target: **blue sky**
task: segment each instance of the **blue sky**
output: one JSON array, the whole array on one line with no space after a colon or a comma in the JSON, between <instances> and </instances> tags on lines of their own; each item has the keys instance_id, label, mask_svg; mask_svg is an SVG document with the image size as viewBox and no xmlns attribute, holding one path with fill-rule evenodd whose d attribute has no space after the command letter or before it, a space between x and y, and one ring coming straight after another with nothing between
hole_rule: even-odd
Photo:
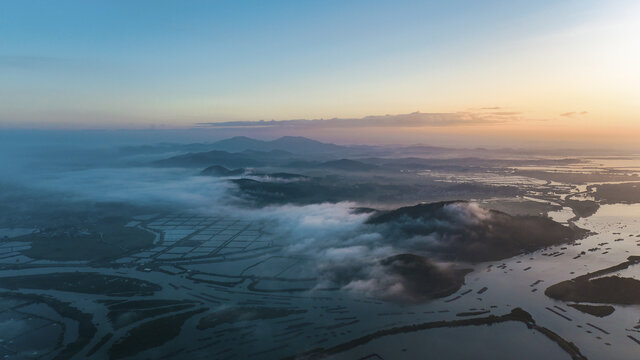
<instances>
[{"instance_id":1,"label":"blue sky","mask_svg":"<svg viewBox=\"0 0 640 360\"><path fill-rule=\"evenodd\" d=\"M498 106L529 113L536 119L573 111L599 115L611 107L623 124L638 114L632 102L636 72L627 78L616 71L632 63L619 43L625 43L635 20L640 20L635 1L205 1L20 1L0 0L0 127L62 128L147 127L185 127L197 122L244 120L349 117L416 112L458 112L485 106ZM619 103L594 104L593 98L615 98ZM599 94L611 85L621 89L617 94ZM602 58L601 53L612 54L613 58Z\"/></svg>"}]
</instances>

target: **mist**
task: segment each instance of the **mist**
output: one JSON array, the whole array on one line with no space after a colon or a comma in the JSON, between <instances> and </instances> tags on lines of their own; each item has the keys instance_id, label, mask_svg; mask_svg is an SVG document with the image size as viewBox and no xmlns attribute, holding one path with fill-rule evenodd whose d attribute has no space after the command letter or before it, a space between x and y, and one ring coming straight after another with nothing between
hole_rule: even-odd
<instances>
[{"instance_id":1,"label":"mist","mask_svg":"<svg viewBox=\"0 0 640 360\"><path fill-rule=\"evenodd\" d=\"M417 253L424 243L389 238L385 230L365 224L372 214L354 211L359 205L353 202L322 203L301 206L291 205L257 207L238 195L236 185L227 179L199 175L199 169L179 168L159 168L146 165L152 159L173 154L123 154L117 150L121 142L73 143L67 138L52 138L42 142L36 137L29 143L22 140L3 144L3 170L0 181L4 185L1 196L4 201L3 212L5 220L15 219L16 214L31 214L58 219L65 212L67 222L92 222L90 214L97 216L128 214L133 215L151 215L169 212L182 212L211 216L227 214L250 221L259 221L271 224L271 236L280 240L283 253L303 258L318 277L316 289L334 288L395 301L424 301L430 297L413 289L411 284L402 280L407 276L398 269L397 262L384 260L403 253ZM450 277L451 264L428 261L435 273ZM110 210L106 210L99 204L107 204ZM479 211L473 206L470 211Z\"/></svg>"}]
</instances>

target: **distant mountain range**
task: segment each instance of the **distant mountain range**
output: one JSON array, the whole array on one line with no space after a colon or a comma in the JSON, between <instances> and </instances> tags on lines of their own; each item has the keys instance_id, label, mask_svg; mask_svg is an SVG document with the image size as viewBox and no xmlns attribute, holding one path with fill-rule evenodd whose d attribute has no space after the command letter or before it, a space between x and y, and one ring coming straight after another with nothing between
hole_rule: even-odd
<instances>
[{"instance_id":1,"label":"distant mountain range","mask_svg":"<svg viewBox=\"0 0 640 360\"><path fill-rule=\"evenodd\" d=\"M268 141L260 140L242 136L239 136L219 141L211 144L210 147L213 150L221 150L231 152L240 152L248 150L261 151L269 151L278 150L285 151L296 154L305 153L333 152L344 151L346 147L334 144L321 142L303 137L285 136L274 140Z\"/></svg>"},{"instance_id":2,"label":"distant mountain range","mask_svg":"<svg viewBox=\"0 0 640 360\"><path fill-rule=\"evenodd\" d=\"M206 145L202 144L198 146L191 144L187 148L192 151L197 149L202 151L190 152L153 162L158 166L196 167L202 166L206 167L214 165L229 167L250 167L277 166L295 168L303 168L328 169L352 171L369 171L379 169L377 165L363 163L355 160L343 159L324 161L309 161L310 156L317 155L316 158L331 158L336 155L348 152L349 148L329 143L325 143L302 137L285 136L271 141L265 141L239 136ZM212 167L212 172L220 172L219 168Z\"/></svg>"},{"instance_id":3,"label":"distant mountain range","mask_svg":"<svg viewBox=\"0 0 640 360\"><path fill-rule=\"evenodd\" d=\"M532 156L562 156L556 162L574 162L578 160L567 158L581 153L576 150L535 150L517 149L451 148L422 145L397 145L393 146L357 145L345 146L322 142L304 137L296 136L285 136L272 140L262 140L242 136L238 136L210 143L193 143L189 144L163 143L153 145L131 146L119 148L120 155L138 157L143 156L159 158L163 156L216 151L231 153L242 153L262 162L265 156L270 159L277 155L281 158L302 159L309 161L325 161L345 158L358 159L362 162L386 167L389 163L406 168L423 168L427 166L436 166L440 163L445 166L453 165L452 159L456 159L456 165L464 165L465 158L467 163L471 162L475 166L482 166L490 161L494 167L497 160L502 160L505 166L513 166L523 162L532 163ZM224 166L257 166L254 164L239 165L228 163ZM553 161L547 158L537 160L542 163L549 163Z\"/></svg>"},{"instance_id":4,"label":"distant mountain range","mask_svg":"<svg viewBox=\"0 0 640 360\"><path fill-rule=\"evenodd\" d=\"M305 169L303 168L314 169L328 169L350 171L366 171L381 170L381 167L373 164L370 164L359 161L347 159L340 159L338 160L334 160L322 162L299 161L295 161L288 164L287 163L287 167Z\"/></svg>"},{"instance_id":5,"label":"distant mountain range","mask_svg":"<svg viewBox=\"0 0 640 360\"><path fill-rule=\"evenodd\" d=\"M254 177L267 179L286 180L303 180L309 177L299 174L280 172L271 173L259 172L255 172L255 171L242 168L232 169L228 169L222 166L217 165L213 165L201 171L199 175L217 177L234 177L238 176L245 177Z\"/></svg>"},{"instance_id":6,"label":"distant mountain range","mask_svg":"<svg viewBox=\"0 0 640 360\"><path fill-rule=\"evenodd\" d=\"M237 176L242 175L246 172L244 168L232 169L228 169L222 166L216 165L212 165L201 171L200 175L220 177Z\"/></svg>"},{"instance_id":7,"label":"distant mountain range","mask_svg":"<svg viewBox=\"0 0 640 360\"><path fill-rule=\"evenodd\" d=\"M152 153L185 152L200 152L217 150L235 153L249 151L267 152L280 151L297 154L324 153L333 153L347 150L350 148L330 143L325 143L303 137L286 136L273 140L262 140L241 136L231 138L209 143L177 144L165 143L154 145L150 145L127 147L120 148L122 152L129 154Z\"/></svg>"},{"instance_id":8,"label":"distant mountain range","mask_svg":"<svg viewBox=\"0 0 640 360\"><path fill-rule=\"evenodd\" d=\"M190 153L175 156L153 162L154 165L164 167L207 167L203 171L202 175L219 176L231 176L240 175L245 171L245 167L254 168L258 167L273 166L284 168L309 169L319 169L349 171L358 171L363 172L383 169L379 166L354 160L345 159L333 160L321 162L296 159L292 153L280 150L273 150L268 152L262 151L248 150L233 153L225 151L214 150L206 152ZM226 168L239 168L231 170Z\"/></svg>"},{"instance_id":9,"label":"distant mountain range","mask_svg":"<svg viewBox=\"0 0 640 360\"><path fill-rule=\"evenodd\" d=\"M153 165L165 167L209 167L215 165L231 168L256 167L266 166L266 164L262 159L258 159L254 154L250 155L243 153L232 153L224 151L213 150L213 151L183 154L160 160L153 162ZM264 157L265 153L261 153L262 157Z\"/></svg>"},{"instance_id":10,"label":"distant mountain range","mask_svg":"<svg viewBox=\"0 0 640 360\"><path fill-rule=\"evenodd\" d=\"M484 149L452 149L424 146L412 146L401 148L388 147L342 146L330 143L325 143L303 137L287 136L267 141L239 136L207 144L166 144L120 149L130 155L139 156L144 153L153 155L157 160L152 162L155 166L198 167L206 167L217 165L229 168L242 168L271 167L305 169L319 169L366 172L373 171L436 169L450 171L459 170L471 167L477 168L486 167L512 167L535 164L539 165L552 164L567 164L579 162L579 159L564 158L560 159L551 159L513 158L508 153L497 157L497 153L489 154ZM412 155L407 157L403 149ZM413 156L414 152L420 155Z\"/></svg>"}]
</instances>

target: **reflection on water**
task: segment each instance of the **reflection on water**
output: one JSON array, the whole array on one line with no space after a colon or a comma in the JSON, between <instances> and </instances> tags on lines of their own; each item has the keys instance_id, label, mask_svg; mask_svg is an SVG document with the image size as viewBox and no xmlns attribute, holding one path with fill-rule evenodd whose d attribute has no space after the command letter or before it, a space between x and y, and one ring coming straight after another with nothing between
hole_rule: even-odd
<instances>
[{"instance_id":1,"label":"reflection on water","mask_svg":"<svg viewBox=\"0 0 640 360\"><path fill-rule=\"evenodd\" d=\"M608 218L640 218L640 204L608 204L606 205L602 205L598 211L594 216L595 219L607 217Z\"/></svg>"}]
</instances>

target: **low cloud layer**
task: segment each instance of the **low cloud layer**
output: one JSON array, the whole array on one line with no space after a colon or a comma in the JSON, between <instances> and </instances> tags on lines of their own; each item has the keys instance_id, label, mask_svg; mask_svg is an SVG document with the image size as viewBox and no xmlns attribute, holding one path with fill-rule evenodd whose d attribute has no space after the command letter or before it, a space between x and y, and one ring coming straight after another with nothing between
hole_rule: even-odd
<instances>
[{"instance_id":1,"label":"low cloud layer","mask_svg":"<svg viewBox=\"0 0 640 360\"><path fill-rule=\"evenodd\" d=\"M127 202L148 206L178 206L178 208L205 208L214 203L224 204L227 199L227 191L232 186L223 181L208 177L197 176L192 172L179 169L133 168L103 168L85 170L61 172L40 181L36 181L34 186L46 190L69 194L70 198L79 201Z\"/></svg>"},{"instance_id":2,"label":"low cloud layer","mask_svg":"<svg viewBox=\"0 0 640 360\"><path fill-rule=\"evenodd\" d=\"M69 214L60 221L75 221L79 214L86 215L87 204L107 203L118 204L109 208L113 215L127 216L136 212L154 213L191 211L207 215L228 215L242 219L268 222L270 231L285 255L308 260L307 267L316 271L318 289L335 288L388 300L407 302L420 302L450 294L462 285L467 266L456 262L501 258L535 246L528 242L542 238L550 241L569 236L562 227L527 219L517 221L505 214L488 211L472 203L459 202L424 205L387 212L369 213L354 211L358 204L349 202L312 204L303 206L286 205L258 208L234 196L234 184L221 178L199 175L200 169L151 168L145 167L92 165L84 161L72 167L65 157L65 166L59 167L54 163L45 168L19 163L15 172L2 174L0 181L4 186L1 209L3 217L25 211L35 213L34 220L57 216L62 209ZM511 239L521 239L522 231L532 235L522 241L513 243ZM97 208L91 216L105 216L104 208ZM119 203L136 208L127 214ZM43 208L51 213L42 213Z\"/></svg>"},{"instance_id":3,"label":"low cloud layer","mask_svg":"<svg viewBox=\"0 0 640 360\"><path fill-rule=\"evenodd\" d=\"M335 204L319 204L303 206L286 206L268 207L258 214L278 225L274 228L278 238L284 240L286 244L284 250L289 255L308 259L310 267L314 268L318 278L317 289L336 288L391 301L414 303L423 302L435 298L446 296L456 291L463 283L467 267L439 260L431 256L428 251L424 251L424 244L417 242L411 235L393 239L388 236L387 226L375 226L366 223L372 214L354 211L354 203L343 202ZM459 218L469 215L470 219L462 219L463 223L477 220L469 213L483 210L475 205L470 205L470 210L461 205L460 213L453 209L451 216Z\"/></svg>"},{"instance_id":4,"label":"low cloud layer","mask_svg":"<svg viewBox=\"0 0 640 360\"><path fill-rule=\"evenodd\" d=\"M392 213L377 215L354 211L358 204L348 202L315 204L303 206L286 205L256 208L233 196L233 183L215 177L201 176L195 170L130 167L108 167L31 173L32 179L14 185L27 189L28 196L37 198L41 194L53 194L44 208L55 202L67 210L75 208L84 212L77 204L98 203L123 203L159 212L193 211L207 215L229 214L234 217L270 223L269 229L285 255L306 259L308 267L316 272L318 289L334 288L387 300L414 303L448 295L456 291L463 283L466 266L449 262L444 254L449 254L453 251L470 251L466 243L456 241L456 237L476 236L483 241L484 224L496 216L474 204L462 203L449 204L436 211L415 219L405 215L377 222ZM14 204L29 204L34 207L41 207L37 199L28 203L15 198Z\"/></svg>"},{"instance_id":5,"label":"low cloud layer","mask_svg":"<svg viewBox=\"0 0 640 360\"><path fill-rule=\"evenodd\" d=\"M243 219L268 222L270 231L282 248L283 255L306 259L308 267L314 271L318 279L317 288L339 288L346 291L393 301L410 302L421 302L457 289L463 278L451 266L416 255L401 255L419 253L412 243L387 239L381 228L365 224L370 214L353 212L357 204L348 202L315 204L303 206L286 205L255 208L232 196L232 183L216 178L197 175L195 170L121 167L117 168L98 168L42 172L26 181L24 175L19 183L12 183L17 190L11 203L33 209L43 208L58 212L54 204L70 213L62 218L56 217L52 224L67 221L84 221L84 217L76 219L73 211L85 213L86 204L103 203L122 203L143 208L147 211L166 212L190 211L213 216L224 214ZM121 205L109 208L116 211L115 215L126 215ZM38 217L45 218L52 215L38 212ZM24 200L17 194L22 194L29 199ZM104 213L98 210L96 216Z\"/></svg>"}]
</instances>

